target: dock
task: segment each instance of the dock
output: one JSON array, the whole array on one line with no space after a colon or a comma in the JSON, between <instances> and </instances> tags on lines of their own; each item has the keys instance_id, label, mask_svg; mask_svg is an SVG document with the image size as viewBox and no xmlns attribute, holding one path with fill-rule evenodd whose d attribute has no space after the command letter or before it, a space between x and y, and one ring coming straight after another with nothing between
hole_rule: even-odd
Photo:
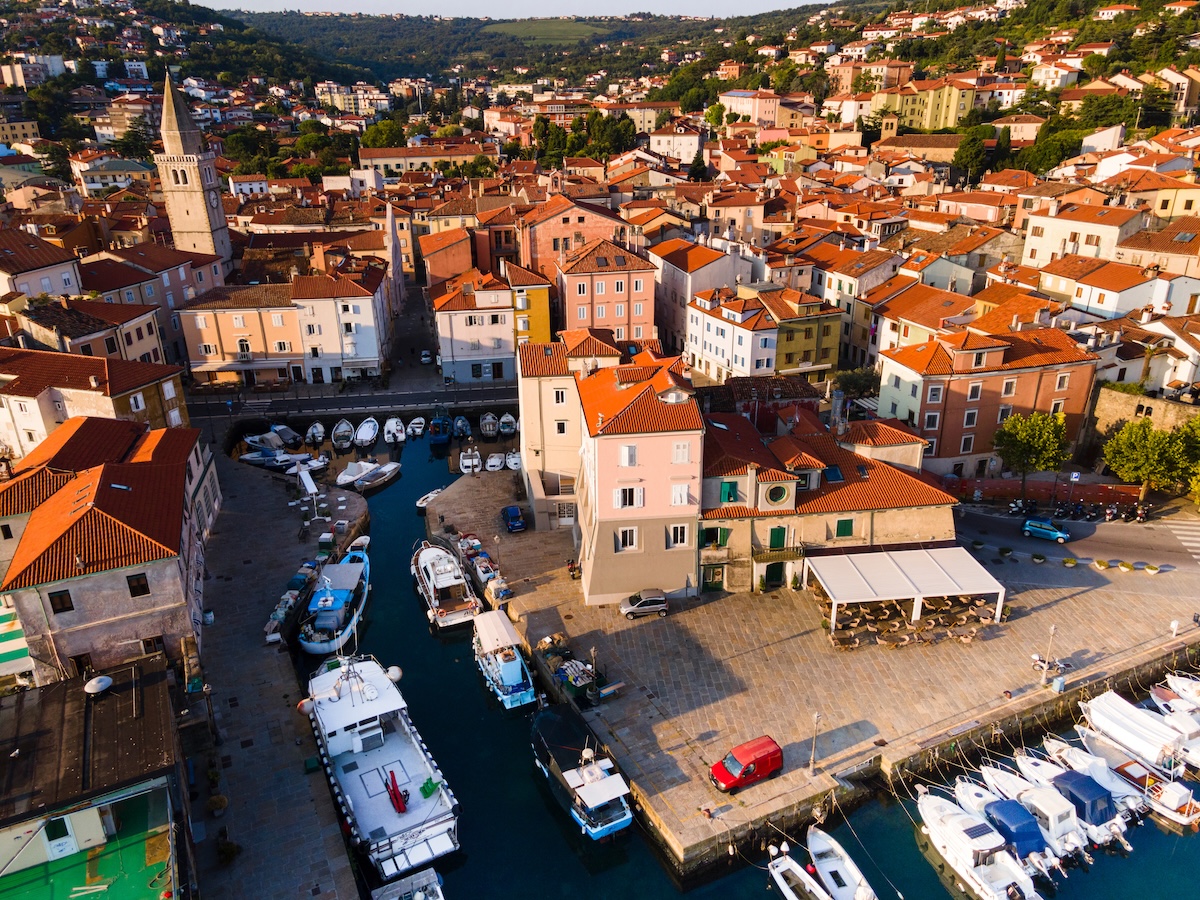
<instances>
[{"instance_id":1,"label":"dock","mask_svg":"<svg viewBox=\"0 0 1200 900\"><path fill-rule=\"evenodd\" d=\"M512 477L485 475L458 481L431 503L428 528L474 531L488 547L495 535L502 572L516 594L507 609L529 646L557 631L567 635L578 658L589 658L594 646L599 670L625 687L583 714L631 782L639 816L677 876L688 880L724 863L732 852L758 859L762 842L797 833L806 821L831 809L831 798L843 810L868 797L873 779L899 780L990 749L999 752L1077 718L1077 701L1113 688L1143 694L1165 670L1200 665L1200 626L1194 623L1200 568L1149 572L1015 561L986 550L973 552L1008 589L1009 620L986 628L969 644L947 641L888 650L875 644L840 653L831 645L814 596L785 588L761 593L713 593L674 602L669 617L627 621L612 607L588 607L565 565L576 553L569 530L505 534L497 516L501 506L515 501ZM732 747L765 732L784 747L784 774L731 796L719 793L708 781L708 768ZM1041 685L1029 657L1046 652L1053 624L1053 655L1072 662L1063 694Z\"/></svg>"}]
</instances>

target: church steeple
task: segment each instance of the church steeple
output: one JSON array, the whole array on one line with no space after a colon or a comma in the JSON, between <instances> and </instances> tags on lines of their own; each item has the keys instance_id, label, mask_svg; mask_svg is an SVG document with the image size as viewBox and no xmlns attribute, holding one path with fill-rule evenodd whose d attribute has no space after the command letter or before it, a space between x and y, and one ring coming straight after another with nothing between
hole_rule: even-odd
<instances>
[{"instance_id":1,"label":"church steeple","mask_svg":"<svg viewBox=\"0 0 1200 900\"><path fill-rule=\"evenodd\" d=\"M160 130L166 156L188 155L192 156L201 154L202 144L200 131L191 117L186 103L175 87L168 68L164 85L162 118Z\"/></svg>"}]
</instances>

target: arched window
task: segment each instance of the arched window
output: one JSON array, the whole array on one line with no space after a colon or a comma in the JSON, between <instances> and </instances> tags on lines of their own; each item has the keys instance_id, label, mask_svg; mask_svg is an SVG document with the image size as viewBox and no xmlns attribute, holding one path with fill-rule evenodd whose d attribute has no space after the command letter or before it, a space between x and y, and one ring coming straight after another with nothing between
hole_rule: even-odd
<instances>
[{"instance_id":1,"label":"arched window","mask_svg":"<svg viewBox=\"0 0 1200 900\"><path fill-rule=\"evenodd\" d=\"M238 341L239 353L251 353L251 345L248 339L243 338Z\"/></svg>"},{"instance_id":2,"label":"arched window","mask_svg":"<svg viewBox=\"0 0 1200 900\"><path fill-rule=\"evenodd\" d=\"M180 170L181 182L182 185L188 185L188 175L186 170Z\"/></svg>"},{"instance_id":3,"label":"arched window","mask_svg":"<svg viewBox=\"0 0 1200 900\"><path fill-rule=\"evenodd\" d=\"M179 170L171 170L172 177L174 185L180 185L179 174Z\"/></svg>"}]
</instances>

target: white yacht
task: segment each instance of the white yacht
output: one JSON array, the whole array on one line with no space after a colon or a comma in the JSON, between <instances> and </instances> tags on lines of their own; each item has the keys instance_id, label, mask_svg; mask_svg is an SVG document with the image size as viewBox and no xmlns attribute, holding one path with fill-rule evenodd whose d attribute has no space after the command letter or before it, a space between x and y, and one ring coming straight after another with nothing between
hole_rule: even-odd
<instances>
[{"instance_id":1,"label":"white yacht","mask_svg":"<svg viewBox=\"0 0 1200 900\"><path fill-rule=\"evenodd\" d=\"M1014 772L991 765L984 765L979 768L984 781L991 790L1003 797L1017 801L1034 816L1050 849L1061 859L1077 855L1090 863L1090 858L1086 852L1087 842L1076 816L1074 807L1054 789L1037 786Z\"/></svg>"},{"instance_id":2,"label":"white yacht","mask_svg":"<svg viewBox=\"0 0 1200 900\"><path fill-rule=\"evenodd\" d=\"M489 687L506 709L512 709L536 701L536 694L529 669L522 655L519 636L505 612L495 610L481 613L475 617L473 645L476 662Z\"/></svg>"},{"instance_id":3,"label":"white yacht","mask_svg":"<svg viewBox=\"0 0 1200 900\"><path fill-rule=\"evenodd\" d=\"M309 717L319 745L321 759L336 801L347 821L352 842L385 881L394 880L460 848L457 831L459 805L425 743L409 717L407 705L397 686L401 671L395 667L386 669L372 657L339 657L328 659L309 681L309 697L301 701L298 709Z\"/></svg>"},{"instance_id":4,"label":"white yacht","mask_svg":"<svg viewBox=\"0 0 1200 900\"><path fill-rule=\"evenodd\" d=\"M1052 788L1074 806L1080 828L1091 842L1101 846L1116 841L1128 851L1133 850L1124 836L1128 826L1111 792L1087 775L1019 750L1014 757L1017 767L1028 780L1040 786Z\"/></svg>"},{"instance_id":5,"label":"white yacht","mask_svg":"<svg viewBox=\"0 0 1200 900\"><path fill-rule=\"evenodd\" d=\"M1106 764L1105 760L1082 749L1059 739L1048 736L1043 740L1043 748L1049 757L1060 764L1090 777L1109 791L1118 805L1129 816L1137 817L1146 811L1147 803L1142 789L1136 787L1122 778Z\"/></svg>"},{"instance_id":6,"label":"white yacht","mask_svg":"<svg viewBox=\"0 0 1200 900\"><path fill-rule=\"evenodd\" d=\"M418 589L427 606L427 617L432 625L442 629L470 623L481 610L481 602L475 595L457 559L449 550L428 541L421 541L415 547L410 566L410 570L417 583Z\"/></svg>"}]
</instances>

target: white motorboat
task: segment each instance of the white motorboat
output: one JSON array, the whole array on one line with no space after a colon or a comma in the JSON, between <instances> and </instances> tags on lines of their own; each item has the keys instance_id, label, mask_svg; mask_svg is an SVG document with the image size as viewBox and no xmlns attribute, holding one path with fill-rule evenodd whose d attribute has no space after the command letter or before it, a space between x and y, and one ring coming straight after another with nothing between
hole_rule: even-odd
<instances>
[{"instance_id":1,"label":"white motorboat","mask_svg":"<svg viewBox=\"0 0 1200 900\"><path fill-rule=\"evenodd\" d=\"M1195 718L1200 714L1200 705L1164 685L1156 685L1150 689L1150 698L1155 707L1164 715L1179 712L1187 714Z\"/></svg>"},{"instance_id":2,"label":"white motorboat","mask_svg":"<svg viewBox=\"0 0 1200 900\"><path fill-rule=\"evenodd\" d=\"M1090 864L1090 858L1086 851L1087 841L1079 824L1073 806L1054 789L1037 786L1012 771L989 765L982 765L980 771L986 785L995 793L1003 797L1017 801L1034 815L1048 845L1058 858L1063 859L1078 854Z\"/></svg>"},{"instance_id":3,"label":"white motorboat","mask_svg":"<svg viewBox=\"0 0 1200 900\"><path fill-rule=\"evenodd\" d=\"M505 467L505 454L497 452L488 455L485 464L485 470L489 472L502 471Z\"/></svg>"},{"instance_id":4,"label":"white motorboat","mask_svg":"<svg viewBox=\"0 0 1200 900\"><path fill-rule=\"evenodd\" d=\"M252 465L273 469L283 470L295 464L311 458L308 453L290 453L282 449L256 449L244 454L239 457L239 461Z\"/></svg>"},{"instance_id":5,"label":"white motorboat","mask_svg":"<svg viewBox=\"0 0 1200 900\"><path fill-rule=\"evenodd\" d=\"M346 643L354 632L366 607L370 592L370 566L367 551L371 538L364 536L354 541L346 555L337 564L324 566L311 596L305 614L301 617L298 643L305 652L316 655L336 654Z\"/></svg>"},{"instance_id":6,"label":"white motorboat","mask_svg":"<svg viewBox=\"0 0 1200 900\"><path fill-rule=\"evenodd\" d=\"M480 417L479 426L481 437L486 440L493 440L497 437L498 431L498 418L493 412L486 412Z\"/></svg>"},{"instance_id":7,"label":"white motorboat","mask_svg":"<svg viewBox=\"0 0 1200 900\"><path fill-rule=\"evenodd\" d=\"M352 487L357 480L378 468L379 464L369 460L356 460L348 463L344 470L337 475L336 481L337 487Z\"/></svg>"},{"instance_id":8,"label":"white motorboat","mask_svg":"<svg viewBox=\"0 0 1200 900\"><path fill-rule=\"evenodd\" d=\"M1084 773L1080 773L1049 760L1034 756L1026 751L1018 750L1014 755L1014 760L1021 773L1032 783L1055 790L1074 807L1079 825L1085 836L1096 845L1102 846L1116 841L1128 851L1132 850L1124 835L1127 828L1124 818L1111 792Z\"/></svg>"},{"instance_id":9,"label":"white motorboat","mask_svg":"<svg viewBox=\"0 0 1200 900\"><path fill-rule=\"evenodd\" d=\"M971 893L981 900L1042 900L1021 864L1007 851L1005 839L983 817L967 812L947 799L931 794L924 785L918 785L918 809L925 831L936 850Z\"/></svg>"},{"instance_id":10,"label":"white motorboat","mask_svg":"<svg viewBox=\"0 0 1200 900\"><path fill-rule=\"evenodd\" d=\"M853 860L838 841L814 824L809 826L807 844L812 863L822 883L833 900L877 900L877 895Z\"/></svg>"},{"instance_id":11,"label":"white motorboat","mask_svg":"<svg viewBox=\"0 0 1200 900\"><path fill-rule=\"evenodd\" d=\"M782 897L786 900L834 900L819 880L796 860L789 855L790 848L786 841L778 848L772 845L768 848L771 856L767 869L772 881Z\"/></svg>"},{"instance_id":12,"label":"white motorboat","mask_svg":"<svg viewBox=\"0 0 1200 900\"><path fill-rule=\"evenodd\" d=\"M1173 822L1183 825L1193 827L1200 823L1200 805L1195 802L1191 790L1133 756L1129 751L1090 728L1078 723L1075 727L1086 751L1092 756L1103 761L1112 772L1140 791L1153 812Z\"/></svg>"},{"instance_id":13,"label":"white motorboat","mask_svg":"<svg viewBox=\"0 0 1200 900\"><path fill-rule=\"evenodd\" d=\"M426 421L424 417L419 416L410 420L407 429L408 436L419 438L423 436L426 425Z\"/></svg>"},{"instance_id":14,"label":"white motorboat","mask_svg":"<svg viewBox=\"0 0 1200 900\"><path fill-rule=\"evenodd\" d=\"M530 672L521 652L521 639L505 612L495 610L481 613L475 617L473 645L475 660L489 687L506 710L535 702L536 694Z\"/></svg>"},{"instance_id":15,"label":"white motorboat","mask_svg":"<svg viewBox=\"0 0 1200 900\"><path fill-rule=\"evenodd\" d=\"M964 775L959 775L955 781L954 794L957 804L966 811L985 818L1004 838L1014 856L1022 863L1026 873L1033 877L1041 876L1052 879L1051 868L1063 874L1062 863L1050 849L1035 817L1017 801L1004 798Z\"/></svg>"},{"instance_id":16,"label":"white motorboat","mask_svg":"<svg viewBox=\"0 0 1200 900\"><path fill-rule=\"evenodd\" d=\"M304 442L304 438L297 432L285 424L276 424L271 426L270 430L280 438L288 449L295 450L301 447Z\"/></svg>"},{"instance_id":17,"label":"white motorboat","mask_svg":"<svg viewBox=\"0 0 1200 900\"><path fill-rule=\"evenodd\" d=\"M385 443L389 445L404 443L406 439L406 433L404 424L399 417L390 417L384 422L383 433Z\"/></svg>"},{"instance_id":18,"label":"white motorboat","mask_svg":"<svg viewBox=\"0 0 1200 900\"><path fill-rule=\"evenodd\" d=\"M511 437L517 432L517 420L512 414L506 412L500 418L498 424L498 432L501 438L506 438Z\"/></svg>"},{"instance_id":19,"label":"white motorboat","mask_svg":"<svg viewBox=\"0 0 1200 900\"><path fill-rule=\"evenodd\" d=\"M415 547L410 566L410 571L416 580L418 589L427 607L427 617L431 624L442 629L470 623L481 610L482 603L475 595L457 559L449 550L428 541L421 541Z\"/></svg>"},{"instance_id":20,"label":"white motorboat","mask_svg":"<svg viewBox=\"0 0 1200 900\"><path fill-rule=\"evenodd\" d=\"M1165 724L1149 710L1138 708L1110 690L1088 701L1080 701L1080 706L1089 727L1130 752L1135 758L1152 769L1165 773L1171 777L1181 777L1185 767L1183 761L1183 739L1179 732Z\"/></svg>"},{"instance_id":21,"label":"white motorboat","mask_svg":"<svg viewBox=\"0 0 1200 900\"><path fill-rule=\"evenodd\" d=\"M283 439L273 431L268 431L264 433L252 435L244 435L243 440L250 448L260 450L281 451L286 449Z\"/></svg>"},{"instance_id":22,"label":"white motorboat","mask_svg":"<svg viewBox=\"0 0 1200 900\"><path fill-rule=\"evenodd\" d=\"M521 470L521 457L519 452L514 450L515 451L509 451L506 455L506 465L509 470Z\"/></svg>"},{"instance_id":23,"label":"white motorboat","mask_svg":"<svg viewBox=\"0 0 1200 900\"><path fill-rule=\"evenodd\" d=\"M1090 777L1109 791L1118 805L1130 816L1140 816L1147 809L1147 803L1142 790L1119 776L1099 757L1093 755L1085 750L1053 737L1047 736L1043 741L1043 748L1050 758L1061 764Z\"/></svg>"},{"instance_id":24,"label":"white motorboat","mask_svg":"<svg viewBox=\"0 0 1200 900\"><path fill-rule=\"evenodd\" d=\"M401 466L400 462L387 462L362 475L353 482L354 489L363 494L379 490L388 485L400 475Z\"/></svg>"},{"instance_id":25,"label":"white motorboat","mask_svg":"<svg viewBox=\"0 0 1200 900\"><path fill-rule=\"evenodd\" d=\"M386 669L373 657L338 657L324 663L308 682L309 697L299 703L300 712L309 716L337 806L342 809L352 843L364 854L384 882L392 881L460 848L457 830L459 804L410 717L406 702L396 684L402 674L396 666Z\"/></svg>"},{"instance_id":26,"label":"white motorboat","mask_svg":"<svg viewBox=\"0 0 1200 900\"><path fill-rule=\"evenodd\" d=\"M464 474L476 474L482 471L483 464L479 451L473 447L469 447L459 453L459 463L460 471Z\"/></svg>"},{"instance_id":27,"label":"white motorboat","mask_svg":"<svg viewBox=\"0 0 1200 900\"><path fill-rule=\"evenodd\" d=\"M292 475L297 475L302 471L311 473L315 473L323 471L327 468L329 462L329 458L327 454L322 454L317 457L311 457L299 461L287 469L285 474Z\"/></svg>"},{"instance_id":28,"label":"white motorboat","mask_svg":"<svg viewBox=\"0 0 1200 900\"><path fill-rule=\"evenodd\" d=\"M444 486L430 491L418 499L415 504L418 513L424 516L429 502L446 489Z\"/></svg>"},{"instance_id":29,"label":"white motorboat","mask_svg":"<svg viewBox=\"0 0 1200 900\"><path fill-rule=\"evenodd\" d=\"M319 421L314 421L307 430L305 436L305 441L308 446L315 448L320 446L325 441L325 426Z\"/></svg>"},{"instance_id":30,"label":"white motorboat","mask_svg":"<svg viewBox=\"0 0 1200 900\"><path fill-rule=\"evenodd\" d=\"M1200 678L1190 674L1177 672L1166 675L1166 683L1169 688L1182 697L1200 705Z\"/></svg>"},{"instance_id":31,"label":"white motorboat","mask_svg":"<svg viewBox=\"0 0 1200 900\"><path fill-rule=\"evenodd\" d=\"M353 441L355 431L353 425L347 420L343 418L338 421L334 426L330 435L331 442L336 452L344 452L349 449Z\"/></svg>"},{"instance_id":32,"label":"white motorboat","mask_svg":"<svg viewBox=\"0 0 1200 900\"><path fill-rule=\"evenodd\" d=\"M373 417L367 417L358 427L355 432L353 441L355 445L361 449L370 449L374 447L377 441L379 433L379 425L377 420Z\"/></svg>"}]
</instances>

